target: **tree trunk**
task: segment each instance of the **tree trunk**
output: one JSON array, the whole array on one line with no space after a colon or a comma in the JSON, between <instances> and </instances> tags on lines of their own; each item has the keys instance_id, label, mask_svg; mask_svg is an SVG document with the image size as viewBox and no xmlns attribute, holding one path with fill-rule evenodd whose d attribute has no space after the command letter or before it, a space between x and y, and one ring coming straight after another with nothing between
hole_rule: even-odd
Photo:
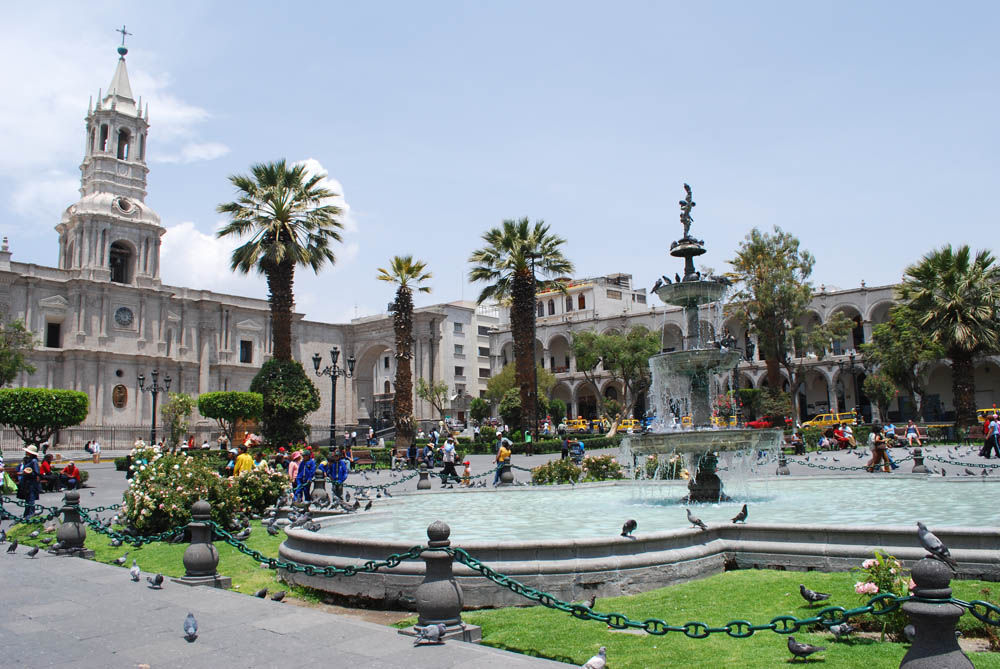
<instances>
[{"instance_id":1,"label":"tree trunk","mask_svg":"<svg viewBox=\"0 0 1000 669\"><path fill-rule=\"evenodd\" d=\"M951 350L950 357L952 364L952 385L957 427L961 429L977 424L975 393L973 356L969 353L959 350Z\"/></svg>"},{"instance_id":2,"label":"tree trunk","mask_svg":"<svg viewBox=\"0 0 1000 669\"><path fill-rule=\"evenodd\" d=\"M393 312L393 321L395 337L396 363L395 390L393 399L394 417L396 431L395 446L405 448L413 443L416 431L413 410L412 349L412 313L413 309L412 296L409 289L400 287L397 291Z\"/></svg>"},{"instance_id":3,"label":"tree trunk","mask_svg":"<svg viewBox=\"0 0 1000 669\"><path fill-rule=\"evenodd\" d=\"M769 387L771 393L777 393L782 391L782 378L780 372L780 362L776 359L769 358L765 360L766 370L766 375Z\"/></svg>"},{"instance_id":4,"label":"tree trunk","mask_svg":"<svg viewBox=\"0 0 1000 669\"><path fill-rule=\"evenodd\" d=\"M514 343L515 375L521 402L521 432L532 429L536 407L535 386L534 334L535 308L534 282L530 273L515 274L512 284L511 326Z\"/></svg>"},{"instance_id":5,"label":"tree trunk","mask_svg":"<svg viewBox=\"0 0 1000 669\"><path fill-rule=\"evenodd\" d=\"M292 360L291 339L291 318L294 301L293 291L294 273L294 264L290 261L284 261L266 269L265 273L268 285L272 327L272 357L279 360Z\"/></svg>"}]
</instances>

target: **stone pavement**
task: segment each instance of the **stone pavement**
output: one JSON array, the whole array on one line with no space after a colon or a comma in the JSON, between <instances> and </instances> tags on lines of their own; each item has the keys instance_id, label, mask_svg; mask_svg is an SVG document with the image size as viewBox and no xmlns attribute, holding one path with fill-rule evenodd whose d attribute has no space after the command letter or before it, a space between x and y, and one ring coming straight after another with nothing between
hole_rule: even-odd
<instances>
[{"instance_id":1,"label":"stone pavement","mask_svg":"<svg viewBox=\"0 0 1000 669\"><path fill-rule=\"evenodd\" d=\"M460 642L414 648L412 639L398 634L395 629L310 609L210 588L194 588L167 582L161 591L150 589L144 579L134 584L124 569L76 558L61 558L43 554L32 560L20 550L13 556L0 553L4 576L3 605L0 609L0 667L151 667L217 668L224 667L355 667L361 669L527 669L568 665ZM185 641L182 626L188 611L193 613L199 624L199 636L193 644Z\"/></svg>"}]
</instances>

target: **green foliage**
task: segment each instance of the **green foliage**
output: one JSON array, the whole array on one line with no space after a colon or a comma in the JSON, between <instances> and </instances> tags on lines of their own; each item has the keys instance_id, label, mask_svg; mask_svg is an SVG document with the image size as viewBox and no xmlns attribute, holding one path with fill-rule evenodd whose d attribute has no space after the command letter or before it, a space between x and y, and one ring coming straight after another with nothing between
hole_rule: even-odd
<instances>
[{"instance_id":1,"label":"green foliage","mask_svg":"<svg viewBox=\"0 0 1000 669\"><path fill-rule=\"evenodd\" d=\"M86 393L79 391L38 388L0 389L0 423L13 428L18 436L27 444L40 444L49 439L55 431L81 423L86 419L89 409L89 400Z\"/></svg>"},{"instance_id":2,"label":"green foliage","mask_svg":"<svg viewBox=\"0 0 1000 669\"><path fill-rule=\"evenodd\" d=\"M752 388L750 389L739 389L738 393L743 413L743 418L748 421L756 419L761 413L761 404L763 396L763 389Z\"/></svg>"},{"instance_id":3,"label":"green foliage","mask_svg":"<svg viewBox=\"0 0 1000 669\"><path fill-rule=\"evenodd\" d=\"M521 400L519 390L515 388L512 388L507 391L502 400L498 409L500 416L507 425L513 427L521 424L522 417L521 412ZM547 413L548 405L547 397L539 394L538 401L538 414L540 420ZM532 417L526 417L530 423Z\"/></svg>"},{"instance_id":4,"label":"green foliage","mask_svg":"<svg viewBox=\"0 0 1000 669\"><path fill-rule=\"evenodd\" d=\"M891 402L897 393L896 385L889 375L881 371L867 375L862 385L864 393L877 407L882 420L886 420L888 407Z\"/></svg>"},{"instance_id":5,"label":"green foliage","mask_svg":"<svg viewBox=\"0 0 1000 669\"><path fill-rule=\"evenodd\" d=\"M825 429L817 426L808 426L801 429L804 444L805 443L807 448L812 449L817 448L820 437L824 434Z\"/></svg>"},{"instance_id":6,"label":"green foliage","mask_svg":"<svg viewBox=\"0 0 1000 669\"><path fill-rule=\"evenodd\" d=\"M476 397L471 400L469 410L470 415L473 420L480 423L490 417L490 405L486 400L478 397Z\"/></svg>"},{"instance_id":7,"label":"green foliage","mask_svg":"<svg viewBox=\"0 0 1000 669\"><path fill-rule=\"evenodd\" d=\"M284 473L276 472L269 472L255 468L250 470L242 472L235 478L237 495L239 499L242 510L247 513L263 513L265 509L274 504L282 493L290 484L288 477Z\"/></svg>"},{"instance_id":8,"label":"green foliage","mask_svg":"<svg viewBox=\"0 0 1000 669\"><path fill-rule=\"evenodd\" d=\"M792 406L791 397L788 393L781 391L776 392L769 389L761 395L760 404L760 410L762 415L771 419L774 424L778 426L783 426L785 417L791 414L792 410Z\"/></svg>"},{"instance_id":9,"label":"green foliage","mask_svg":"<svg viewBox=\"0 0 1000 669\"><path fill-rule=\"evenodd\" d=\"M303 419L321 406L319 392L307 376L301 364L293 360L280 360L275 358L266 361L251 383L250 390L263 396L262 423L261 428L264 439L272 445L284 445L306 439L308 435L308 428Z\"/></svg>"},{"instance_id":10,"label":"green foliage","mask_svg":"<svg viewBox=\"0 0 1000 669\"><path fill-rule=\"evenodd\" d=\"M551 418L553 429L559 425L565 419L567 410L565 402L557 398L550 400L549 407L549 414Z\"/></svg>"},{"instance_id":11,"label":"green foliage","mask_svg":"<svg viewBox=\"0 0 1000 669\"><path fill-rule=\"evenodd\" d=\"M490 378L487 383L486 398L495 403L502 401L504 397L510 389L518 389L515 366L509 363L502 369L500 373ZM554 375L539 365L536 369L538 385L539 398L547 397L557 382Z\"/></svg>"},{"instance_id":12,"label":"green foliage","mask_svg":"<svg viewBox=\"0 0 1000 669\"><path fill-rule=\"evenodd\" d=\"M653 454L647 456L645 467L645 473L646 477L651 479L656 478L663 480L673 480L682 478L685 471L683 458L680 454L662 455ZM662 468L659 466L663 464Z\"/></svg>"},{"instance_id":13,"label":"green foliage","mask_svg":"<svg viewBox=\"0 0 1000 669\"><path fill-rule=\"evenodd\" d=\"M601 334L591 331L583 331L573 334L573 347L577 367L591 383L594 388L598 388L598 366L623 387L622 402L604 399L598 392L599 411L612 418L618 416L625 417L631 415L637 398L649 388L651 380L649 358L660 351L660 335L643 326L635 326L623 334L614 331Z\"/></svg>"},{"instance_id":14,"label":"green foliage","mask_svg":"<svg viewBox=\"0 0 1000 669\"><path fill-rule=\"evenodd\" d=\"M428 383L423 377L417 379L416 393L417 397L430 403L433 408L438 411L440 419L444 418L449 401L449 388L448 384L442 381L437 381Z\"/></svg>"},{"instance_id":15,"label":"green foliage","mask_svg":"<svg viewBox=\"0 0 1000 669\"><path fill-rule=\"evenodd\" d=\"M487 444L490 444L494 442L496 438L496 430L493 426L487 425L480 428L480 435L481 441Z\"/></svg>"},{"instance_id":16,"label":"green foliage","mask_svg":"<svg viewBox=\"0 0 1000 669\"><path fill-rule=\"evenodd\" d=\"M550 484L563 484L578 480L582 477L583 469L573 463L570 458L553 460L536 468L532 469L532 482L537 485Z\"/></svg>"},{"instance_id":17,"label":"green foliage","mask_svg":"<svg viewBox=\"0 0 1000 669\"><path fill-rule=\"evenodd\" d=\"M582 462L582 468L586 475L586 480L599 481L612 480L616 480L624 478L624 473L621 466L613 456L609 455L601 455L599 456L589 456L584 458Z\"/></svg>"},{"instance_id":18,"label":"green foliage","mask_svg":"<svg viewBox=\"0 0 1000 669\"><path fill-rule=\"evenodd\" d=\"M264 403L262 394L258 392L221 391L204 393L198 397L198 410L204 416L216 420L231 445L233 443L235 423L240 420L258 420L262 416Z\"/></svg>"},{"instance_id":19,"label":"green foliage","mask_svg":"<svg viewBox=\"0 0 1000 669\"><path fill-rule=\"evenodd\" d=\"M195 401L189 394L170 392L168 396L168 401L161 406L161 414L167 439L167 444L171 449L175 449L188 431L189 423L189 418L195 407Z\"/></svg>"},{"instance_id":20,"label":"green foliage","mask_svg":"<svg viewBox=\"0 0 1000 669\"><path fill-rule=\"evenodd\" d=\"M33 333L26 329L24 322L19 319L0 323L0 387L8 385L15 380L22 371L32 375L37 370L27 361L27 354L34 350L36 343Z\"/></svg>"}]
</instances>

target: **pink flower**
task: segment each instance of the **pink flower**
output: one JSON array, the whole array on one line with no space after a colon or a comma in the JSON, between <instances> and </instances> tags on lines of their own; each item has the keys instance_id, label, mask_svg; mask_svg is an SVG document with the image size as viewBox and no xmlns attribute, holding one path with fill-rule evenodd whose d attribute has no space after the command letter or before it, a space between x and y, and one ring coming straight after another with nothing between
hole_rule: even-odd
<instances>
[{"instance_id":1,"label":"pink flower","mask_svg":"<svg viewBox=\"0 0 1000 669\"><path fill-rule=\"evenodd\" d=\"M875 559L867 559L862 563L862 567L865 569L869 569L873 567L878 563Z\"/></svg>"},{"instance_id":2,"label":"pink flower","mask_svg":"<svg viewBox=\"0 0 1000 669\"><path fill-rule=\"evenodd\" d=\"M854 587L857 594L876 594L880 591L878 587L875 583L867 582L857 582Z\"/></svg>"},{"instance_id":3,"label":"pink flower","mask_svg":"<svg viewBox=\"0 0 1000 669\"><path fill-rule=\"evenodd\" d=\"M911 578L908 585L908 589L912 591L913 590L917 587L916 584L912 578Z\"/></svg>"}]
</instances>

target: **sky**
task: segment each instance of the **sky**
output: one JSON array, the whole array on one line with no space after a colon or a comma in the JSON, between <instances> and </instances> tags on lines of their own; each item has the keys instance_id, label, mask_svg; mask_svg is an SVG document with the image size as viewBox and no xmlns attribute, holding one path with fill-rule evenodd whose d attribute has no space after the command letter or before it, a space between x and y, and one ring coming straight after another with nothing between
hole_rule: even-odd
<instances>
[{"instance_id":1,"label":"sky","mask_svg":"<svg viewBox=\"0 0 1000 669\"><path fill-rule=\"evenodd\" d=\"M507 2L160 2L17 3L5 9L7 29L0 43L0 145L0 233L9 237L14 260L55 266L60 213L77 199L87 105L112 80L122 24L128 26L127 61L133 92L150 105L148 202L165 225L160 273L164 283L267 298L263 280L231 273L228 259L236 243L213 234L225 220L215 209L235 196L228 178L263 160L305 161L342 194L344 231L334 267L296 274L296 308L312 320L336 322L384 312L394 289L374 276L395 255L415 255L433 272L432 293L415 297L417 306L477 297L481 287L467 282L468 256L482 245L482 233L509 218L541 219L566 240L564 250L580 278L627 271L641 288L682 267L667 251L682 233L678 205L686 181L694 190L693 234L707 242L703 265L723 271L751 228L789 230L816 258L813 285L844 288L892 284L922 255L947 243L992 248L999 180L1000 6L994 3L866 2Z\"/></svg>"}]
</instances>

